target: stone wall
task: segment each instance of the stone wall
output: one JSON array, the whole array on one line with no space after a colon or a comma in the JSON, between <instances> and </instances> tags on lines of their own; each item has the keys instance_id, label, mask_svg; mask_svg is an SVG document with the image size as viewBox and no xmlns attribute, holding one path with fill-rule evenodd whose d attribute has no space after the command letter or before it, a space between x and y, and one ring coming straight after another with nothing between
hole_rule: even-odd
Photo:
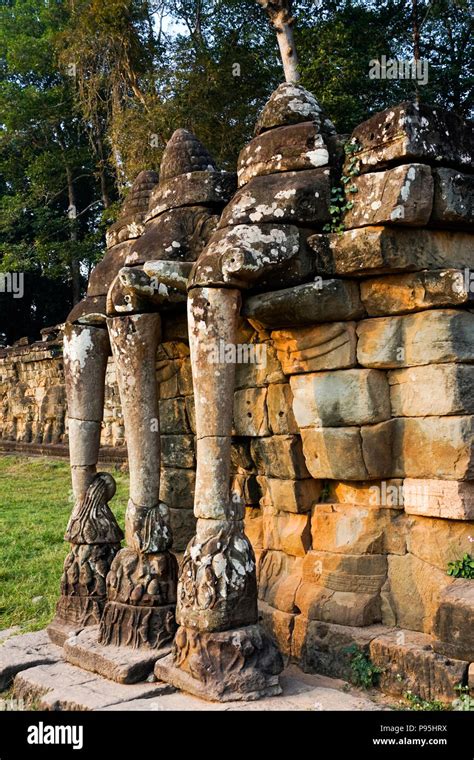
<instances>
[{"instance_id":1,"label":"stone wall","mask_svg":"<svg viewBox=\"0 0 474 760\"><path fill-rule=\"evenodd\" d=\"M346 232L314 235L308 240L317 262L317 279L273 295L255 295L245 300L239 338L246 359L238 364L234 403L233 490L246 504L246 529L257 555L262 619L278 640L281 650L307 669L348 678L350 644L365 650L382 670L382 687L397 695L411 688L423 698L452 698L474 657L474 582L452 579L446 572L448 563L468 552L474 529L474 328L470 268L474 268L472 164L465 164L465 138L458 134L440 150L439 136L413 146L404 131L411 116L399 108L375 117L353 133L361 173L353 178L355 203L345 216ZM193 500L195 465L193 390L184 313L163 318L163 340L157 356L163 472L160 498L170 506L176 551L182 551L194 531ZM0 361L0 393L3 399L1 441L65 445L63 381L60 340L54 339L1 352ZM113 361L108 364L102 445L122 451L125 441ZM403 139L389 136L396 120Z\"/></svg>"}]
</instances>

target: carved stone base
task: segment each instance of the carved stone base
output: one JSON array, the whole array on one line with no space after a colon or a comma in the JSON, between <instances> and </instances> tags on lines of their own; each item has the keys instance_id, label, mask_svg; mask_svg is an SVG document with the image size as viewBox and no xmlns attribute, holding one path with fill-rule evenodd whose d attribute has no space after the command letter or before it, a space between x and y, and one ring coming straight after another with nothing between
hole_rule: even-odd
<instances>
[{"instance_id":1,"label":"carved stone base","mask_svg":"<svg viewBox=\"0 0 474 760\"><path fill-rule=\"evenodd\" d=\"M133 649L144 648L156 650L171 645L176 629L174 604L157 607L133 605L116 602L107 602L100 624L99 643L106 646L125 646Z\"/></svg>"},{"instance_id":2,"label":"carved stone base","mask_svg":"<svg viewBox=\"0 0 474 760\"><path fill-rule=\"evenodd\" d=\"M283 668L283 660L275 644L264 632L259 625L251 625L227 631L207 633L193 630L180 626L176 635L172 654L158 661L154 671L157 678L171 684L177 688L207 700L225 702L237 700L251 701L265 697L278 695L282 692L278 677Z\"/></svg>"},{"instance_id":3,"label":"carved stone base","mask_svg":"<svg viewBox=\"0 0 474 760\"><path fill-rule=\"evenodd\" d=\"M154 666L158 658L163 657L171 652L171 644L160 649L141 648L137 649L125 646L103 645L98 642L99 627L95 626L85 629L77 635L69 638L64 644L64 656L69 663L98 674L108 679L124 684L131 684L145 681L153 672Z\"/></svg>"},{"instance_id":4,"label":"carved stone base","mask_svg":"<svg viewBox=\"0 0 474 760\"><path fill-rule=\"evenodd\" d=\"M71 636L76 634L85 627L98 625L100 621L104 604L104 598L102 597L61 595L58 601L56 609L56 615L48 627L47 630L50 640L56 645L63 646L65 640Z\"/></svg>"}]
</instances>

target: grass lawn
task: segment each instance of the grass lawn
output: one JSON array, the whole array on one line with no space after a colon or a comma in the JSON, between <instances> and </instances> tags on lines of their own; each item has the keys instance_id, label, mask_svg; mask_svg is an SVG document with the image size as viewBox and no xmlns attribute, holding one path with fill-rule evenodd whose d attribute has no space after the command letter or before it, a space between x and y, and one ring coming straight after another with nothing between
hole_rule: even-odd
<instances>
[{"instance_id":1,"label":"grass lawn","mask_svg":"<svg viewBox=\"0 0 474 760\"><path fill-rule=\"evenodd\" d=\"M42 629L53 617L58 594L63 562L69 547L63 537L70 512L73 506L68 462L43 458L32 458L12 456L0 456L0 630L19 624L25 631ZM128 475L105 465L102 469L110 471L117 482L117 492L111 504L115 514L122 527L128 492Z\"/></svg>"}]
</instances>

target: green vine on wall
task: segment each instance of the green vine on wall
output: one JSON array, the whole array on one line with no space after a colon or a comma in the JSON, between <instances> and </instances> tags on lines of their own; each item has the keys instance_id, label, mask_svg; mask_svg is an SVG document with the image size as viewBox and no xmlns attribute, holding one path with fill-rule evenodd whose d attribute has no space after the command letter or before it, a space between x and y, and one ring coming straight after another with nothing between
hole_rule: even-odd
<instances>
[{"instance_id":1,"label":"green vine on wall","mask_svg":"<svg viewBox=\"0 0 474 760\"><path fill-rule=\"evenodd\" d=\"M358 192L358 188L353 184L353 179L360 174L359 161L354 155L361 147L355 140L344 144L344 150L346 159L341 177L339 183L331 188L331 197L329 211L331 217L331 221L323 227L323 232L335 232L342 233L345 228L343 221L344 214L354 206L354 202L350 197Z\"/></svg>"},{"instance_id":2,"label":"green vine on wall","mask_svg":"<svg viewBox=\"0 0 474 760\"><path fill-rule=\"evenodd\" d=\"M461 559L450 562L448 564L447 574L452 577L457 578L470 579L474 579L474 558L466 552Z\"/></svg>"}]
</instances>

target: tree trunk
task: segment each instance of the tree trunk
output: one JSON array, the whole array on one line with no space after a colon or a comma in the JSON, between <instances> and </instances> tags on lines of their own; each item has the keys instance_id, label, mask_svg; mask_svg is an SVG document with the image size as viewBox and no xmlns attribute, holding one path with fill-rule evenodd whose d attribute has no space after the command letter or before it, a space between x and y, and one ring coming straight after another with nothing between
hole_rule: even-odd
<instances>
[{"instance_id":1,"label":"tree trunk","mask_svg":"<svg viewBox=\"0 0 474 760\"><path fill-rule=\"evenodd\" d=\"M77 214L76 196L75 191L73 173L67 162L65 165L67 180L69 206L68 213L70 224L70 240L72 244L73 251L70 264L72 283L72 294L73 306L80 301L81 293L80 262L75 253L76 244L78 239L76 218Z\"/></svg>"},{"instance_id":2,"label":"tree trunk","mask_svg":"<svg viewBox=\"0 0 474 760\"><path fill-rule=\"evenodd\" d=\"M294 38L293 29L294 20L291 14L291 0L256 0L267 13L271 24L276 31L285 78L287 82L296 82L301 78L298 69L298 60Z\"/></svg>"}]
</instances>

